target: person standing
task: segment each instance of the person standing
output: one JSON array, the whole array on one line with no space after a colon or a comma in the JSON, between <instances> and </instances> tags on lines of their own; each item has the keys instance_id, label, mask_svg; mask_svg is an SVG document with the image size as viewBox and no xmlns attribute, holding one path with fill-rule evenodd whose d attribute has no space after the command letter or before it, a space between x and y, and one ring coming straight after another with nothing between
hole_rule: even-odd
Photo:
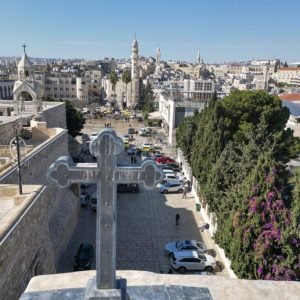
<instances>
[{"instance_id":1,"label":"person standing","mask_svg":"<svg viewBox=\"0 0 300 300\"><path fill-rule=\"evenodd\" d=\"M133 165L134 160L133 156L131 156L131 162Z\"/></svg>"},{"instance_id":2,"label":"person standing","mask_svg":"<svg viewBox=\"0 0 300 300\"><path fill-rule=\"evenodd\" d=\"M135 155L134 157L134 164L138 163L137 162L137 159Z\"/></svg>"},{"instance_id":3,"label":"person standing","mask_svg":"<svg viewBox=\"0 0 300 300\"><path fill-rule=\"evenodd\" d=\"M188 197L186 195L188 191L188 185L186 184L184 184L183 191L182 199L186 198L185 199Z\"/></svg>"},{"instance_id":4,"label":"person standing","mask_svg":"<svg viewBox=\"0 0 300 300\"><path fill-rule=\"evenodd\" d=\"M178 214L177 213L175 217L175 221L176 223L174 224L179 225L179 223L180 215Z\"/></svg>"}]
</instances>

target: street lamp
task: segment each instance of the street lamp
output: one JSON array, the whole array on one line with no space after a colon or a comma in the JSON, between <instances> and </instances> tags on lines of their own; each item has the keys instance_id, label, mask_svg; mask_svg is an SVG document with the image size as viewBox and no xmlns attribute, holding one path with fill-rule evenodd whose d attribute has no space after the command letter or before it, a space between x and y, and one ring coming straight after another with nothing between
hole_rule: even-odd
<instances>
[{"instance_id":1,"label":"street lamp","mask_svg":"<svg viewBox=\"0 0 300 300\"><path fill-rule=\"evenodd\" d=\"M12 125L14 130L14 136L15 136L11 142L10 146L11 148L11 153L12 151L12 147L14 140L16 141L17 155L17 169L18 175L19 193L21 196L22 192L22 187L21 172L20 155L20 146L19 142L20 138L19 137L19 133L21 126L21 124L15 121L14 121Z\"/></svg>"}]
</instances>

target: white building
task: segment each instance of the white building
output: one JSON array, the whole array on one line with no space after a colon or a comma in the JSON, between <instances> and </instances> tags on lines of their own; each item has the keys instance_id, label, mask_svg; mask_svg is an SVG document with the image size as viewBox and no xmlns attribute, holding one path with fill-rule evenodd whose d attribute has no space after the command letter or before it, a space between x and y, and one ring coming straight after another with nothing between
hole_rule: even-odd
<instances>
[{"instance_id":1,"label":"white building","mask_svg":"<svg viewBox=\"0 0 300 300\"><path fill-rule=\"evenodd\" d=\"M201 111L208 105L208 101L213 97L214 91L214 85L212 81L208 80L185 80L183 90L179 90L178 88L171 88L167 90L159 95L159 111L161 115L162 125L168 135L168 141L171 146L174 146L176 143L176 128L182 123L185 118L194 114L195 110Z\"/></svg>"},{"instance_id":2,"label":"white building","mask_svg":"<svg viewBox=\"0 0 300 300\"><path fill-rule=\"evenodd\" d=\"M16 81L10 80L0 80L0 99L12 99L13 95L13 90L14 82Z\"/></svg>"},{"instance_id":3,"label":"white building","mask_svg":"<svg viewBox=\"0 0 300 300\"><path fill-rule=\"evenodd\" d=\"M190 100L200 102L198 101L207 103L212 97L215 89L213 80L205 80L201 79L193 80L186 80L188 79L184 80L184 87L182 93L184 101L185 100Z\"/></svg>"}]
</instances>

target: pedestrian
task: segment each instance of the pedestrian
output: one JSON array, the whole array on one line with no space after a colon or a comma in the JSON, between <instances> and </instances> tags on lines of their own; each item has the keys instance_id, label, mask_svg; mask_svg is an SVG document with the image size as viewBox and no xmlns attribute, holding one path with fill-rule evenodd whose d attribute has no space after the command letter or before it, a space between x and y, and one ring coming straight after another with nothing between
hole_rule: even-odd
<instances>
[{"instance_id":1,"label":"pedestrian","mask_svg":"<svg viewBox=\"0 0 300 300\"><path fill-rule=\"evenodd\" d=\"M135 131L136 137L138 135L138 131Z\"/></svg>"},{"instance_id":2,"label":"pedestrian","mask_svg":"<svg viewBox=\"0 0 300 300\"><path fill-rule=\"evenodd\" d=\"M133 156L131 156L131 162L133 165L134 160Z\"/></svg>"},{"instance_id":3,"label":"pedestrian","mask_svg":"<svg viewBox=\"0 0 300 300\"><path fill-rule=\"evenodd\" d=\"M138 163L137 162L137 159L135 155L134 157L134 164Z\"/></svg>"},{"instance_id":4,"label":"pedestrian","mask_svg":"<svg viewBox=\"0 0 300 300\"><path fill-rule=\"evenodd\" d=\"M129 124L129 127L131 127L131 124ZM129 120L128 119L128 121L129 121Z\"/></svg>"},{"instance_id":5,"label":"pedestrian","mask_svg":"<svg viewBox=\"0 0 300 300\"><path fill-rule=\"evenodd\" d=\"M202 232L206 229L207 231L209 228L209 224L207 223L205 224L200 227L199 226L200 232Z\"/></svg>"},{"instance_id":6,"label":"pedestrian","mask_svg":"<svg viewBox=\"0 0 300 300\"><path fill-rule=\"evenodd\" d=\"M180 225L179 224L180 215L178 214L177 213L175 217L176 225Z\"/></svg>"},{"instance_id":7,"label":"pedestrian","mask_svg":"<svg viewBox=\"0 0 300 300\"><path fill-rule=\"evenodd\" d=\"M188 185L186 184L184 184L183 190L183 194L182 199L186 198L185 199L188 197L186 195L188 191Z\"/></svg>"}]
</instances>

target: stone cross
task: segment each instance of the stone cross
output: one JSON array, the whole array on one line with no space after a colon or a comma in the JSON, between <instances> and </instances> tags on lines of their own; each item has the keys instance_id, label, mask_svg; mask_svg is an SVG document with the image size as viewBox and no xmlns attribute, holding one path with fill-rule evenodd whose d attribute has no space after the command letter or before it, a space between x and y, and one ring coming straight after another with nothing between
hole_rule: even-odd
<instances>
[{"instance_id":1,"label":"stone cross","mask_svg":"<svg viewBox=\"0 0 300 300\"><path fill-rule=\"evenodd\" d=\"M124 183L138 183L143 185L145 189L153 189L157 183L161 181L163 177L162 172L153 160L144 160L141 166L133 167L129 166L123 167L116 166L117 156L121 154L124 149L123 142L112 129L103 129L98 135L90 144L90 153L97 158L97 165L94 163L83 163L75 165L70 157L61 157L49 167L47 177L60 188L66 188L72 183L97 183L97 210L96 255L96 285L97 289L115 289L116 281L115 275L116 267L116 184L121 182Z\"/></svg>"}]
</instances>

